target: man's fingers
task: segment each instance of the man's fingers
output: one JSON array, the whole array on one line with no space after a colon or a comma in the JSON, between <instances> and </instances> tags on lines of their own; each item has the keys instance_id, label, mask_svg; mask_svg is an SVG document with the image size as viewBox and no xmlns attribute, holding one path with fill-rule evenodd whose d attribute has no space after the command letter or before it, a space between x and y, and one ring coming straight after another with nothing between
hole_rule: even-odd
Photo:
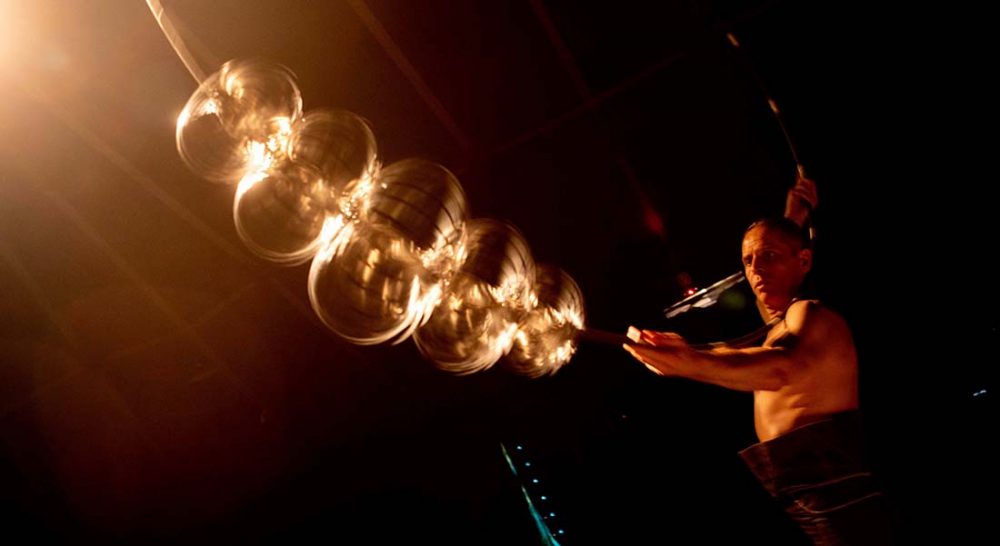
<instances>
[{"instance_id":1,"label":"man's fingers","mask_svg":"<svg viewBox=\"0 0 1000 546\"><path fill-rule=\"evenodd\" d=\"M804 193L804 197L812 204L815 205L818 201L818 197L816 185L813 180L806 178L799 178L796 183L794 190L800 190Z\"/></svg>"},{"instance_id":2,"label":"man's fingers","mask_svg":"<svg viewBox=\"0 0 1000 546\"><path fill-rule=\"evenodd\" d=\"M684 338L674 332L660 332L649 330L643 330L630 326L625 337L635 342L641 344L647 344L658 345L684 343Z\"/></svg>"},{"instance_id":3,"label":"man's fingers","mask_svg":"<svg viewBox=\"0 0 1000 546\"><path fill-rule=\"evenodd\" d=\"M658 375L664 375L664 373L659 369L651 365L644 362L644 366L649 370L654 373Z\"/></svg>"},{"instance_id":4,"label":"man's fingers","mask_svg":"<svg viewBox=\"0 0 1000 546\"><path fill-rule=\"evenodd\" d=\"M643 356L631 345L627 344L623 344L622 347L631 355L636 359L645 364L646 364Z\"/></svg>"},{"instance_id":5,"label":"man's fingers","mask_svg":"<svg viewBox=\"0 0 1000 546\"><path fill-rule=\"evenodd\" d=\"M684 341L683 337L673 332L659 332L647 330L643 330L641 333L641 339L654 344L672 344L683 343Z\"/></svg>"},{"instance_id":6,"label":"man's fingers","mask_svg":"<svg viewBox=\"0 0 1000 546\"><path fill-rule=\"evenodd\" d=\"M792 195L808 203L810 206L815 207L817 203L817 199L814 192L810 192L804 189L800 188L793 188L790 192Z\"/></svg>"},{"instance_id":7,"label":"man's fingers","mask_svg":"<svg viewBox=\"0 0 1000 546\"><path fill-rule=\"evenodd\" d=\"M652 364L650 362L641 352L643 348L627 344L622 344L623 348L650 371L658 375L664 375L664 372L659 369Z\"/></svg>"}]
</instances>

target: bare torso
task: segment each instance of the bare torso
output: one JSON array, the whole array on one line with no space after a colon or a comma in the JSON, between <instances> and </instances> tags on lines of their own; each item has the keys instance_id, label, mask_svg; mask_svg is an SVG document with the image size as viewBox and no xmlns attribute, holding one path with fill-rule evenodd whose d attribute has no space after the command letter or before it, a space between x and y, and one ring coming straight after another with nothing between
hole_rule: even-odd
<instances>
[{"instance_id":1,"label":"bare torso","mask_svg":"<svg viewBox=\"0 0 1000 546\"><path fill-rule=\"evenodd\" d=\"M790 328L784 319L772 328L764 343L764 347L788 347L797 357L784 386L775 391L754 391L755 430L760 441L767 441L798 427L822 419L831 414L858 408L857 371L857 358L850 331L843 319L834 312L813 302L800 301L795 303L797 316L806 318Z\"/></svg>"}]
</instances>

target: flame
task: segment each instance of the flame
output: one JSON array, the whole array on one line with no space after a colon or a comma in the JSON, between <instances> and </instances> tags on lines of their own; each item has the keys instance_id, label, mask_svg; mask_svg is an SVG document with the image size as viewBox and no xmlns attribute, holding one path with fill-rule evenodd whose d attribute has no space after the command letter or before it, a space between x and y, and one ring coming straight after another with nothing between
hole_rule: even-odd
<instances>
[{"instance_id":1,"label":"flame","mask_svg":"<svg viewBox=\"0 0 1000 546\"><path fill-rule=\"evenodd\" d=\"M236 197L237 201L248 191L255 185L267 177L266 169L259 170L250 170L240 181L237 188Z\"/></svg>"},{"instance_id":2,"label":"flame","mask_svg":"<svg viewBox=\"0 0 1000 546\"><path fill-rule=\"evenodd\" d=\"M270 154L287 156L289 152L288 147L291 139L292 125L292 119L286 116L277 116L270 119L267 124L269 129L265 145Z\"/></svg>"},{"instance_id":3,"label":"flame","mask_svg":"<svg viewBox=\"0 0 1000 546\"><path fill-rule=\"evenodd\" d=\"M442 289L440 283L436 283L429 286L425 286L418 275L412 282L404 322L405 326L391 343L395 346L412 336L415 331L429 320L431 314L440 302L442 297Z\"/></svg>"},{"instance_id":4,"label":"flame","mask_svg":"<svg viewBox=\"0 0 1000 546\"><path fill-rule=\"evenodd\" d=\"M246 167L246 172L254 175L259 172L263 172L269 169L274 161L274 156L269 151L265 143L251 140L246 143L245 152L247 158Z\"/></svg>"},{"instance_id":5,"label":"flame","mask_svg":"<svg viewBox=\"0 0 1000 546\"><path fill-rule=\"evenodd\" d=\"M342 214L337 214L333 215L329 215L325 218L319 239L322 246L325 246L333 240L345 227L345 222Z\"/></svg>"},{"instance_id":6,"label":"flame","mask_svg":"<svg viewBox=\"0 0 1000 546\"><path fill-rule=\"evenodd\" d=\"M337 203L338 208L348 219L355 220L361 217L363 213L370 208L371 198L375 185L375 181L379 168L377 160L357 179L348 184L344 189L340 198Z\"/></svg>"}]
</instances>

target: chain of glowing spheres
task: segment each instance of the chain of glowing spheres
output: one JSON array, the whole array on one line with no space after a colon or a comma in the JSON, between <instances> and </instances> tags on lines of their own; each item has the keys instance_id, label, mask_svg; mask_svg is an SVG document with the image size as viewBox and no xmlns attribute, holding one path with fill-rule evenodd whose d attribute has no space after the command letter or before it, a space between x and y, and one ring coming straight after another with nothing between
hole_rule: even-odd
<instances>
[{"instance_id":1,"label":"chain of glowing spheres","mask_svg":"<svg viewBox=\"0 0 1000 546\"><path fill-rule=\"evenodd\" d=\"M509 350L516 331L519 316L530 307L530 296L535 274L534 262L524 238L512 225L491 220L478 219L470 222L467 231L467 255L449 285L442 302L433 312L426 323L415 332L414 341L423 355L437 363L443 369L460 374L467 374L488 368L497 362Z\"/></svg>"},{"instance_id":2,"label":"chain of glowing spheres","mask_svg":"<svg viewBox=\"0 0 1000 546\"><path fill-rule=\"evenodd\" d=\"M344 110L303 111L301 94L290 69L261 61L230 61L200 84L178 118L176 137L179 155L193 172L211 181L236 185L233 213L237 234L254 254L280 264L293 265L312 260L308 282L310 303L325 325L340 336L356 344L398 343L412 336L420 352L443 369L461 375L487 369L506 356L506 368L533 378L554 372L569 360L576 348L576 335L583 327L583 298L578 287L565 272L545 265L537 270L525 238L510 224L484 219L470 220L465 193L456 177L442 165L416 158L380 167L374 133L365 119Z\"/></svg>"},{"instance_id":3,"label":"chain of glowing spheres","mask_svg":"<svg viewBox=\"0 0 1000 546\"><path fill-rule=\"evenodd\" d=\"M559 268L545 264L538 266L534 295L536 302L534 308L522 316L510 353L505 361L509 369L532 378L554 373L569 361L576 349L577 334L584 328L585 317L582 292L572 278Z\"/></svg>"},{"instance_id":4,"label":"chain of glowing spheres","mask_svg":"<svg viewBox=\"0 0 1000 546\"><path fill-rule=\"evenodd\" d=\"M445 167L425 161L405 160L388 166L378 173L363 202L358 219L349 222L314 259L309 278L309 290L311 303L326 325L344 338L360 344L373 344L391 340L403 341L423 322L438 303L449 273L455 269L465 229L467 210L464 192L456 178Z\"/></svg>"},{"instance_id":5,"label":"chain of glowing spheres","mask_svg":"<svg viewBox=\"0 0 1000 546\"><path fill-rule=\"evenodd\" d=\"M342 337L357 344L368 345L393 340L398 342L406 339L440 297L440 283L424 278L425 270L407 240L391 229L361 222L347 224L319 253L313 260L308 283L310 300L314 309L328 327Z\"/></svg>"}]
</instances>

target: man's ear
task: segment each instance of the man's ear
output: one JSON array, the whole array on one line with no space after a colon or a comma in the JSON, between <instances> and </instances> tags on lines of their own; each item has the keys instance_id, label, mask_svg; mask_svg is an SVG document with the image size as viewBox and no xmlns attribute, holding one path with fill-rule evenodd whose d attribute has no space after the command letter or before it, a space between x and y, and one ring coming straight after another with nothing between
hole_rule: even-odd
<instances>
[{"instance_id":1,"label":"man's ear","mask_svg":"<svg viewBox=\"0 0 1000 546\"><path fill-rule=\"evenodd\" d=\"M805 273L811 270L813 259L812 249L807 248L799 250L798 255L799 263Z\"/></svg>"}]
</instances>

